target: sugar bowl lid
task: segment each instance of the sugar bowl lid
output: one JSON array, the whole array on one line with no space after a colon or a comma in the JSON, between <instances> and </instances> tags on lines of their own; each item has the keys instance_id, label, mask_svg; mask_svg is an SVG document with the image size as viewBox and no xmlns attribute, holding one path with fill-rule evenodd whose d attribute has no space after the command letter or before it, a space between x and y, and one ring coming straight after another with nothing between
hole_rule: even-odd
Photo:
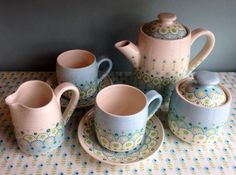
<instances>
[{"instance_id":1,"label":"sugar bowl lid","mask_svg":"<svg viewBox=\"0 0 236 175\"><path fill-rule=\"evenodd\" d=\"M158 39L167 40L172 40L181 39L185 37L188 33L186 29L183 25L176 21L177 18L175 14L171 13L160 13L158 16L159 19L146 23L142 28L143 32L150 36Z\"/></svg>"},{"instance_id":2,"label":"sugar bowl lid","mask_svg":"<svg viewBox=\"0 0 236 175\"><path fill-rule=\"evenodd\" d=\"M209 107L214 107L222 105L227 102L227 96L224 91L219 85L220 79L218 73L214 72L204 71L199 71L194 74L194 79L188 79L181 84L180 83L179 90L180 92L183 97L188 101L196 104L200 106Z\"/></svg>"}]
</instances>

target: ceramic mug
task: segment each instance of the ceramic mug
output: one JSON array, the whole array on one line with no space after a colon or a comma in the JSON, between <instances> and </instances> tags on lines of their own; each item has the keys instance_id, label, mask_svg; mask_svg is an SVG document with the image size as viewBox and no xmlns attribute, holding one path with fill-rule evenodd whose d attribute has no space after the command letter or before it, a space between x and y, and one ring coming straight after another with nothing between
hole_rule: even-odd
<instances>
[{"instance_id":1,"label":"ceramic mug","mask_svg":"<svg viewBox=\"0 0 236 175\"><path fill-rule=\"evenodd\" d=\"M19 147L21 151L27 154L32 155L43 154L51 151L61 145L64 139L64 127L72 114L78 102L79 98L79 91L73 84L69 83L65 83L58 85L53 91L47 83L41 81L35 80L24 82L16 92L8 96L5 100L9 107L14 128L16 139ZM63 93L68 90L72 91L72 97L68 105L62 115L60 104L60 98Z\"/></svg>"},{"instance_id":2,"label":"ceramic mug","mask_svg":"<svg viewBox=\"0 0 236 175\"><path fill-rule=\"evenodd\" d=\"M96 95L98 85L110 72L112 68L112 61L108 58L102 57L98 58L98 61L96 61L96 57L90 52L85 50L71 50L64 52L58 56L57 61L56 70L56 74L58 83L66 82L70 82L74 84L79 89L80 93L80 100L83 100L88 101ZM99 77L98 76L98 71L100 67L101 64L106 62L108 63L108 67L107 67L105 72ZM68 94L67 92L66 97L70 97L69 92Z\"/></svg>"},{"instance_id":3,"label":"ceramic mug","mask_svg":"<svg viewBox=\"0 0 236 175\"><path fill-rule=\"evenodd\" d=\"M128 151L133 149L138 146L141 142L144 136L147 122L159 108L162 102L162 97L159 93L154 90L149 91L145 94L140 90L132 86L121 84L116 85L112 85L105 88L99 92L96 98L95 123L95 129L98 141L103 146L111 151L122 152Z\"/></svg>"}]
</instances>

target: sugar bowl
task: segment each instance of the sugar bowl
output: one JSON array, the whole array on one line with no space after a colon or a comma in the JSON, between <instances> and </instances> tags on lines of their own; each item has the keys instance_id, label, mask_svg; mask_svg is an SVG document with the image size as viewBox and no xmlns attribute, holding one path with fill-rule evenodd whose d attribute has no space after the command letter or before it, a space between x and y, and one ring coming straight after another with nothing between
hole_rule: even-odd
<instances>
[{"instance_id":1,"label":"sugar bowl","mask_svg":"<svg viewBox=\"0 0 236 175\"><path fill-rule=\"evenodd\" d=\"M218 74L214 72L204 71L199 71L194 74L194 78L186 78L178 82L171 97L169 108L168 121L170 129L176 136L182 140L192 144L198 144L202 145L213 141L222 132L224 124L225 124L230 114L231 105L232 97L229 90L224 86L220 84L220 79Z\"/></svg>"}]
</instances>

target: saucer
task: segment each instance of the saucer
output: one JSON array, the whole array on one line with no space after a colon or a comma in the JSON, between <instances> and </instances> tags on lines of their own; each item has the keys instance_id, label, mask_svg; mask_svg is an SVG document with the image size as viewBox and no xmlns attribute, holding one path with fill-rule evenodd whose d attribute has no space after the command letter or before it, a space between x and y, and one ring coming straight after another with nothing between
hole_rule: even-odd
<instances>
[{"instance_id":1,"label":"saucer","mask_svg":"<svg viewBox=\"0 0 236 175\"><path fill-rule=\"evenodd\" d=\"M82 108L90 106L95 104L95 98L98 92L102 89L108 86L113 84L113 83L110 77L108 76L102 80L99 85L97 89L97 92L91 97L89 99L83 100L80 99L76 107L77 108ZM46 81L53 89L58 85L55 74L54 74L50 76ZM69 101L69 99L63 95L62 96L61 101L61 105L62 107L66 107L68 105Z\"/></svg>"},{"instance_id":2,"label":"saucer","mask_svg":"<svg viewBox=\"0 0 236 175\"><path fill-rule=\"evenodd\" d=\"M153 155L157 151L158 151L162 144L164 139L164 129L161 122L156 115L151 118L147 123L144 139L139 146L130 151L124 152L114 152L107 149L101 146L98 142L95 131L94 126L94 109L90 109L81 120L79 124L78 131L78 135L80 143L83 148L89 155L98 160L105 163L113 165L127 165L139 162L144 160L148 158Z\"/></svg>"}]
</instances>

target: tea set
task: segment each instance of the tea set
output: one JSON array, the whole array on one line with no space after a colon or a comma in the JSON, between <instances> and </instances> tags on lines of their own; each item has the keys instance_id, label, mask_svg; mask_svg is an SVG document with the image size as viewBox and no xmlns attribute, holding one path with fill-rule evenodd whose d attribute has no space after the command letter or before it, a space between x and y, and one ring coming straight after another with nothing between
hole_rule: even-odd
<instances>
[{"instance_id":1,"label":"tea set","mask_svg":"<svg viewBox=\"0 0 236 175\"><path fill-rule=\"evenodd\" d=\"M96 58L91 52L84 50L71 50L64 52L57 57L56 68L56 76L50 76L46 82L35 80L28 81L19 86L18 90L4 100L9 107L18 145L21 151L29 155L45 154L57 148L63 142L65 125L76 108L96 106L87 112L81 120L78 127L78 139L83 149L94 158L108 164L117 165L126 165L139 162L153 155L162 145L164 138L164 130L161 122L155 113L159 110L167 111L169 128L178 138L190 144L197 145L204 145L210 143L222 133L223 127L229 117L232 98L229 90L220 83L219 75L215 72L203 71L198 71L189 77L193 70L203 62L213 49L215 41L214 34L208 30L199 28L191 32L187 27L176 21L177 17L172 13L161 13L156 20L147 23L140 27L137 46L128 40L118 42L114 45L131 61L134 67L136 87L124 84L113 84L109 76L112 68L112 62L109 58L103 57ZM199 36L206 36L206 43L199 53L190 62L190 54L191 46ZM107 63L103 72L99 71L102 63ZM66 108L62 114L61 107Z\"/></svg>"}]
</instances>

